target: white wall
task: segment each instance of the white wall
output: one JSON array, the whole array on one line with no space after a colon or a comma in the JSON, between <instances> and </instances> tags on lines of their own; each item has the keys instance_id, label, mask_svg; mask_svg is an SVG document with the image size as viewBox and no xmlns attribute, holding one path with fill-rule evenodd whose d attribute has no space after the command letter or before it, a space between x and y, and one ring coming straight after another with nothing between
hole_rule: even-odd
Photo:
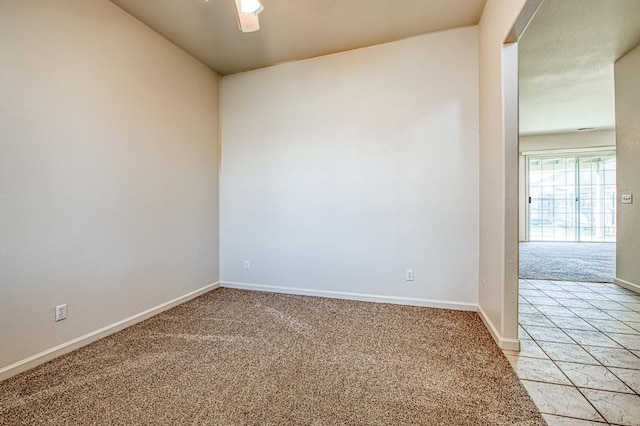
<instances>
[{"instance_id":1,"label":"white wall","mask_svg":"<svg viewBox=\"0 0 640 426\"><path fill-rule=\"evenodd\" d=\"M571 149L585 149L601 147L615 147L616 143L615 129L603 129L583 132L524 135L520 136L519 141L519 149L520 153L530 151L541 151Z\"/></svg>"},{"instance_id":2,"label":"white wall","mask_svg":"<svg viewBox=\"0 0 640 426\"><path fill-rule=\"evenodd\" d=\"M521 135L519 139L520 164L519 173L519 241L527 241L527 225L526 221L527 203L526 188L527 184L526 177L526 162L524 153L535 152L544 152L546 155L555 152L559 155L569 155L567 150L587 152L596 148L610 148L615 151L616 138L614 129L604 129L593 131L527 135Z\"/></svg>"},{"instance_id":3,"label":"white wall","mask_svg":"<svg viewBox=\"0 0 640 426\"><path fill-rule=\"evenodd\" d=\"M615 63L616 119L617 151L617 187L618 199L616 267L616 283L635 290L640 291L640 231L640 100L638 95L640 92L640 45ZM621 204L621 194L633 194L633 204Z\"/></svg>"},{"instance_id":4,"label":"white wall","mask_svg":"<svg viewBox=\"0 0 640 426\"><path fill-rule=\"evenodd\" d=\"M76 339L94 335L97 330L218 282L218 79L217 75L108 1L55 1L20 0L0 2L0 195L0 379L61 352L55 348ZM68 303L68 319L54 323L54 305Z\"/></svg>"},{"instance_id":5,"label":"white wall","mask_svg":"<svg viewBox=\"0 0 640 426\"><path fill-rule=\"evenodd\" d=\"M221 96L222 137L221 206L221 285L373 300L475 309L477 301L478 229L478 86L477 30L473 27L425 35L391 43L224 77ZM405 269L415 270L415 282L405 282ZM250 260L250 270L243 269L243 260Z\"/></svg>"},{"instance_id":6,"label":"white wall","mask_svg":"<svg viewBox=\"0 0 640 426\"><path fill-rule=\"evenodd\" d=\"M517 215L518 204L517 101L517 44L505 48L504 43L527 0L488 0L479 25L480 123L480 216L479 302L480 313L500 347L515 349L519 347L517 336L518 224Z\"/></svg>"}]
</instances>

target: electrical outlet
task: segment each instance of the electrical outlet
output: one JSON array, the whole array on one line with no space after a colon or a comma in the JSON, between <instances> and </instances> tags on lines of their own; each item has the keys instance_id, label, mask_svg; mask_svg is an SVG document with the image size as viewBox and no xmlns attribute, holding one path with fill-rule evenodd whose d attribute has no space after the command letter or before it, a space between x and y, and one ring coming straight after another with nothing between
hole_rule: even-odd
<instances>
[{"instance_id":1,"label":"electrical outlet","mask_svg":"<svg viewBox=\"0 0 640 426\"><path fill-rule=\"evenodd\" d=\"M244 270L250 270L250 262L249 260L245 260L244 263Z\"/></svg>"},{"instance_id":2,"label":"electrical outlet","mask_svg":"<svg viewBox=\"0 0 640 426\"><path fill-rule=\"evenodd\" d=\"M55 311L55 321L59 321L63 320L67 318L67 304L62 304L64 305L60 305L56 306Z\"/></svg>"},{"instance_id":3,"label":"electrical outlet","mask_svg":"<svg viewBox=\"0 0 640 426\"><path fill-rule=\"evenodd\" d=\"M409 270L406 270L406 281L414 281L414 272L415 271L407 269Z\"/></svg>"},{"instance_id":4,"label":"electrical outlet","mask_svg":"<svg viewBox=\"0 0 640 426\"><path fill-rule=\"evenodd\" d=\"M486 279L483 278L482 281L482 288L484 293L486 293L487 289L486 284Z\"/></svg>"},{"instance_id":5,"label":"electrical outlet","mask_svg":"<svg viewBox=\"0 0 640 426\"><path fill-rule=\"evenodd\" d=\"M621 203L624 204L632 204L633 200L632 194L622 194L621 197Z\"/></svg>"}]
</instances>

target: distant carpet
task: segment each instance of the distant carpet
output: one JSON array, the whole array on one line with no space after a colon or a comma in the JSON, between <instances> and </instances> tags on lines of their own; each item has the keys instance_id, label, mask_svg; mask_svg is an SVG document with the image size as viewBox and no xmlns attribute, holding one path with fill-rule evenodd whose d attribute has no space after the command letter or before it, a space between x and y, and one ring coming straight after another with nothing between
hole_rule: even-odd
<instances>
[{"instance_id":1,"label":"distant carpet","mask_svg":"<svg viewBox=\"0 0 640 426\"><path fill-rule=\"evenodd\" d=\"M568 281L601 282L613 282L615 277L616 247L615 243L593 243L541 242L520 243L520 278L557 280Z\"/></svg>"},{"instance_id":2,"label":"distant carpet","mask_svg":"<svg viewBox=\"0 0 640 426\"><path fill-rule=\"evenodd\" d=\"M220 425L540 425L546 424L476 313L224 289L218 289L116 334L22 374L0 383L0 424L147 425L205 424Z\"/></svg>"}]
</instances>

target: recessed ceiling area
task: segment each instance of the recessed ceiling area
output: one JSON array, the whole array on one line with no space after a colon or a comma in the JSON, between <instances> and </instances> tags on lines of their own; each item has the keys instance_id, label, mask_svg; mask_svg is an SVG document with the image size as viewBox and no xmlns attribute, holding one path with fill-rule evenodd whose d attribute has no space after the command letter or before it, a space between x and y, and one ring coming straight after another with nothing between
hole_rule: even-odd
<instances>
[{"instance_id":1,"label":"recessed ceiling area","mask_svg":"<svg viewBox=\"0 0 640 426\"><path fill-rule=\"evenodd\" d=\"M284 62L309 58L383 43L421 34L478 24L486 0L263 0L264 9L259 15L261 31L244 34L238 30L234 0L110 0L114 3L222 75L260 68Z\"/></svg>"},{"instance_id":2,"label":"recessed ceiling area","mask_svg":"<svg viewBox=\"0 0 640 426\"><path fill-rule=\"evenodd\" d=\"M614 64L616 60L640 44L640 0L545 0L519 43L520 83L520 134L560 133L575 131L582 128L611 129L615 127L614 92Z\"/></svg>"}]
</instances>

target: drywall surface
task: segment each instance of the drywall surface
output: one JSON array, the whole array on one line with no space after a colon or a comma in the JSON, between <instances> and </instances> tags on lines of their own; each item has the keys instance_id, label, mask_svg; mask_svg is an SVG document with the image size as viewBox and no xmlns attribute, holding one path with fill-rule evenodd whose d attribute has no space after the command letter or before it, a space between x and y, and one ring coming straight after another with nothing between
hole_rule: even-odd
<instances>
[{"instance_id":1,"label":"drywall surface","mask_svg":"<svg viewBox=\"0 0 640 426\"><path fill-rule=\"evenodd\" d=\"M477 298L478 229L478 113L477 30L473 27L414 37L401 41L223 77L221 97L222 143L221 198L221 284L245 287L421 304L446 301L445 306L475 309ZM414 270L415 281L405 281L405 270Z\"/></svg>"},{"instance_id":2,"label":"drywall surface","mask_svg":"<svg viewBox=\"0 0 640 426\"><path fill-rule=\"evenodd\" d=\"M518 198L517 175L517 127L512 139L513 125L517 126L517 93L512 93L514 82L517 90L517 51L508 50L504 52L504 42L527 0L488 0L479 25L480 121L480 215L479 306L484 319L501 346L517 345L517 254L518 228L517 209ZM503 57L506 53L507 59L504 63L508 68L503 67ZM508 123L504 117L510 117Z\"/></svg>"},{"instance_id":3,"label":"drywall surface","mask_svg":"<svg viewBox=\"0 0 640 426\"><path fill-rule=\"evenodd\" d=\"M218 76L110 2L74 0L48 2L25 0L0 2L0 184L0 369L216 282L218 277ZM68 319L54 323L54 307L68 303Z\"/></svg>"},{"instance_id":4,"label":"drywall surface","mask_svg":"<svg viewBox=\"0 0 640 426\"><path fill-rule=\"evenodd\" d=\"M519 137L519 152L538 151L547 151L573 149L584 149L604 147L615 147L616 143L616 137L614 128L598 130L579 132L555 133L531 135L524 135Z\"/></svg>"},{"instance_id":5,"label":"drywall surface","mask_svg":"<svg viewBox=\"0 0 640 426\"><path fill-rule=\"evenodd\" d=\"M640 122L638 118L640 114L640 72L640 45L615 63L617 162L617 189L618 199L616 267L616 282L620 283L636 290L640 291L640 231ZM633 204L621 204L621 198L622 194L633 194Z\"/></svg>"}]
</instances>

